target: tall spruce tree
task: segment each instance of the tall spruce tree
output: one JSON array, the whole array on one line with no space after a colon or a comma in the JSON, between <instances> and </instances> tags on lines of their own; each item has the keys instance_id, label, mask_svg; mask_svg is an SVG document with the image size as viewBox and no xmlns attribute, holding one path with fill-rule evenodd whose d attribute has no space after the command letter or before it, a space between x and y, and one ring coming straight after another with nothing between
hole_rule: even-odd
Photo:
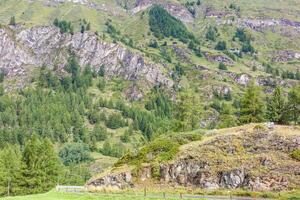
<instances>
[{"instance_id":1,"label":"tall spruce tree","mask_svg":"<svg viewBox=\"0 0 300 200\"><path fill-rule=\"evenodd\" d=\"M251 82L247 88L247 89L244 95L241 100L240 121L242 123L253 123L262 122L264 119L264 114L265 106L263 100L261 96L261 92L260 88L254 85L254 82Z\"/></svg>"},{"instance_id":2,"label":"tall spruce tree","mask_svg":"<svg viewBox=\"0 0 300 200\"><path fill-rule=\"evenodd\" d=\"M21 186L20 183L22 179L21 169L22 167L21 154L20 150L17 146L7 145L0 153L0 196L3 196L8 195L6 196L21 194L22 192Z\"/></svg>"},{"instance_id":3,"label":"tall spruce tree","mask_svg":"<svg viewBox=\"0 0 300 200\"><path fill-rule=\"evenodd\" d=\"M284 120L285 113L286 101L282 93L282 89L280 87L276 87L273 93L271 98L268 99L267 109L266 116L267 114L267 119L270 121L281 124L285 123L285 118Z\"/></svg>"},{"instance_id":4,"label":"tall spruce tree","mask_svg":"<svg viewBox=\"0 0 300 200\"><path fill-rule=\"evenodd\" d=\"M60 166L60 162L54 151L53 147L51 143L48 139L41 141L34 135L26 144L23 153L23 161L25 165L23 171L23 176L25 177L23 187L26 188L26 194L38 193L48 191L54 187L57 181L59 176Z\"/></svg>"},{"instance_id":5,"label":"tall spruce tree","mask_svg":"<svg viewBox=\"0 0 300 200\"><path fill-rule=\"evenodd\" d=\"M300 120L300 87L296 87L298 88L294 88L289 92L288 97L287 111L288 110L287 116L289 120L294 122L295 124L299 124Z\"/></svg>"}]
</instances>

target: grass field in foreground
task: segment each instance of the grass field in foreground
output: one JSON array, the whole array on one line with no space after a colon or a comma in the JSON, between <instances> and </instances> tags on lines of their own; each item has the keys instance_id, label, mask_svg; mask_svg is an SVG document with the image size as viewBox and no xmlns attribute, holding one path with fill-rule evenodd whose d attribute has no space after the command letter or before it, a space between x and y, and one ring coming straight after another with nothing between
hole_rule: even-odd
<instances>
[{"instance_id":1,"label":"grass field in foreground","mask_svg":"<svg viewBox=\"0 0 300 200\"><path fill-rule=\"evenodd\" d=\"M162 199L150 197L152 198L145 198L141 196L139 196L135 197L131 195L129 196L125 194L124 194L109 196L109 194L106 195L102 194L81 194L61 193L53 191L43 194L32 195L24 196L12 197L0 198L2 200L138 200L142 199L149 200L147 199L156 200L162 200L163 198ZM171 200L173 199L167 198Z\"/></svg>"},{"instance_id":2,"label":"grass field in foreground","mask_svg":"<svg viewBox=\"0 0 300 200\"><path fill-rule=\"evenodd\" d=\"M10 197L0 198L0 200L138 200L142 199L147 200L162 200L165 198L161 198L157 197L158 193L154 196L150 194L150 196L148 197L143 197L142 193L138 193L141 195L137 196L136 196L131 193L132 194L111 194L113 195L107 194L94 194L88 193L90 194L83 193L79 194L71 193L65 193L57 192L54 190L50 191L50 192L43 194L30 195L26 196ZM279 193L281 194L275 193L270 193L268 196L267 193L259 197L261 198L284 200L300 200L300 191L298 190L293 190L295 191L290 191ZM232 196L242 196L247 197L244 195L238 195L236 194ZM172 200L169 195L167 195L168 199L168 200ZM221 193L216 196L222 195L221 196L225 194ZM175 199L179 199L179 195L177 198L172 198L175 200ZM252 198L255 199L254 195Z\"/></svg>"}]
</instances>

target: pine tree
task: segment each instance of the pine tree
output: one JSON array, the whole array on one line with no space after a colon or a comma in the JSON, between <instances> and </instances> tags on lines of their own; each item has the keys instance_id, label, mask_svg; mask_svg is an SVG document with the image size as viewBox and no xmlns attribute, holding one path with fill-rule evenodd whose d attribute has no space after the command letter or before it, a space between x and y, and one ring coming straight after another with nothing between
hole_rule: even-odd
<instances>
[{"instance_id":1,"label":"pine tree","mask_svg":"<svg viewBox=\"0 0 300 200\"><path fill-rule=\"evenodd\" d=\"M299 87L292 89L289 93L288 97L287 110L287 115L288 119L292 121L296 124L299 124L300 110L300 87Z\"/></svg>"},{"instance_id":2,"label":"pine tree","mask_svg":"<svg viewBox=\"0 0 300 200\"><path fill-rule=\"evenodd\" d=\"M23 165L21 159L21 153L18 147L17 146L7 145L0 153L0 196L8 195L16 195L22 193L22 189L21 188L20 183L23 177L22 178L21 170Z\"/></svg>"},{"instance_id":3,"label":"pine tree","mask_svg":"<svg viewBox=\"0 0 300 200\"><path fill-rule=\"evenodd\" d=\"M43 191L42 189L43 175L43 170L40 166L40 155L42 154L40 142L36 136L34 135L26 144L23 153L22 159L25 165L23 171L23 176L26 177L22 186L25 188L29 188L26 190L26 194L39 193Z\"/></svg>"},{"instance_id":4,"label":"pine tree","mask_svg":"<svg viewBox=\"0 0 300 200\"><path fill-rule=\"evenodd\" d=\"M264 103L262 99L261 94L260 88L254 85L253 81L248 87L245 94L244 95L241 100L240 121L242 123L253 123L262 122L264 119Z\"/></svg>"},{"instance_id":5,"label":"pine tree","mask_svg":"<svg viewBox=\"0 0 300 200\"><path fill-rule=\"evenodd\" d=\"M10 19L9 25L14 26L16 25L15 15L14 17L13 15Z\"/></svg>"},{"instance_id":6,"label":"pine tree","mask_svg":"<svg viewBox=\"0 0 300 200\"><path fill-rule=\"evenodd\" d=\"M41 143L42 153L40 156L40 161L41 159L40 165L41 169L43 169L43 181L42 185L43 191L47 191L53 188L57 183L59 177L62 171L62 166L60 160L55 151L53 145L49 139L44 139Z\"/></svg>"},{"instance_id":7,"label":"pine tree","mask_svg":"<svg viewBox=\"0 0 300 200\"><path fill-rule=\"evenodd\" d=\"M270 99L268 99L267 110L266 114L269 121L281 124L284 123L285 107L285 103L286 105L285 99L282 93L282 89L280 87L276 87Z\"/></svg>"},{"instance_id":8,"label":"pine tree","mask_svg":"<svg viewBox=\"0 0 300 200\"><path fill-rule=\"evenodd\" d=\"M38 193L48 191L54 187L57 182L61 169L61 165L59 160L50 141L47 139L40 141L34 134L26 144L23 152L23 156L22 158L24 163L23 174L24 178L24 182L23 187L26 188L26 194Z\"/></svg>"}]
</instances>

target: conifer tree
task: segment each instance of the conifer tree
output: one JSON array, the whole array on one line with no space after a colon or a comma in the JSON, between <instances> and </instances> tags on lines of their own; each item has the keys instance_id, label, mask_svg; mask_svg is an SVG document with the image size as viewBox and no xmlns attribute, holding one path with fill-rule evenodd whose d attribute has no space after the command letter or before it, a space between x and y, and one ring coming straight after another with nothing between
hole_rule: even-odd
<instances>
[{"instance_id":1,"label":"conifer tree","mask_svg":"<svg viewBox=\"0 0 300 200\"><path fill-rule=\"evenodd\" d=\"M282 89L280 87L276 87L273 93L271 98L267 100L267 110L266 114L269 121L281 124L284 123L285 107L285 103L286 105L285 99L282 93Z\"/></svg>"},{"instance_id":2,"label":"conifer tree","mask_svg":"<svg viewBox=\"0 0 300 200\"><path fill-rule=\"evenodd\" d=\"M242 123L253 123L262 122L264 119L264 104L263 100L261 96L261 92L259 87L255 86L253 82L251 82L249 86L248 86L244 95L241 100L240 121Z\"/></svg>"},{"instance_id":3,"label":"conifer tree","mask_svg":"<svg viewBox=\"0 0 300 200\"><path fill-rule=\"evenodd\" d=\"M289 120L294 122L295 124L299 124L300 112L300 88L299 86L296 88L294 88L289 92L288 97L288 102L287 107L288 111L287 116Z\"/></svg>"},{"instance_id":4,"label":"conifer tree","mask_svg":"<svg viewBox=\"0 0 300 200\"><path fill-rule=\"evenodd\" d=\"M17 146L7 145L0 153L0 196L8 195L6 196L14 195L22 193L22 189L21 188L20 183L22 179L21 169L22 169L21 153L18 147Z\"/></svg>"}]
</instances>

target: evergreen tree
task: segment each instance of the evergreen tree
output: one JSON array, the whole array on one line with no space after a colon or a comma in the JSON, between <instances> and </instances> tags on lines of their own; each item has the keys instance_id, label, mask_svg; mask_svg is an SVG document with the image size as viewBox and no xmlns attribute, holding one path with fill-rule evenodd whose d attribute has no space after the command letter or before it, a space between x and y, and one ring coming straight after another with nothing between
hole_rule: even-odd
<instances>
[{"instance_id":1,"label":"evergreen tree","mask_svg":"<svg viewBox=\"0 0 300 200\"><path fill-rule=\"evenodd\" d=\"M13 15L10 19L9 25L14 26L16 25L15 15L14 17Z\"/></svg>"},{"instance_id":2,"label":"evergreen tree","mask_svg":"<svg viewBox=\"0 0 300 200\"><path fill-rule=\"evenodd\" d=\"M247 87L246 91L241 100L240 121L242 123L253 123L262 122L264 119L264 103L261 96L261 92L259 87L255 86L253 82L252 81L248 87Z\"/></svg>"},{"instance_id":3,"label":"evergreen tree","mask_svg":"<svg viewBox=\"0 0 300 200\"><path fill-rule=\"evenodd\" d=\"M1 151L0 152L0 196L8 195L15 195L23 193L20 183L22 181L23 177L21 171L23 164L21 160L21 153L18 147L16 146L8 145Z\"/></svg>"},{"instance_id":4,"label":"evergreen tree","mask_svg":"<svg viewBox=\"0 0 300 200\"><path fill-rule=\"evenodd\" d=\"M287 116L289 120L294 122L295 124L299 124L300 120L299 118L300 116L300 88L299 86L295 88L294 88L290 91L288 95L287 112Z\"/></svg>"},{"instance_id":5,"label":"evergreen tree","mask_svg":"<svg viewBox=\"0 0 300 200\"><path fill-rule=\"evenodd\" d=\"M273 93L271 98L267 100L267 110L266 115L267 113L267 118L269 121L281 124L284 123L285 109L286 104L285 99L282 93L282 89L280 87L276 87Z\"/></svg>"},{"instance_id":6,"label":"evergreen tree","mask_svg":"<svg viewBox=\"0 0 300 200\"><path fill-rule=\"evenodd\" d=\"M216 46L215 49L218 50L222 51L227 49L227 45L225 41L219 41Z\"/></svg>"}]
</instances>

